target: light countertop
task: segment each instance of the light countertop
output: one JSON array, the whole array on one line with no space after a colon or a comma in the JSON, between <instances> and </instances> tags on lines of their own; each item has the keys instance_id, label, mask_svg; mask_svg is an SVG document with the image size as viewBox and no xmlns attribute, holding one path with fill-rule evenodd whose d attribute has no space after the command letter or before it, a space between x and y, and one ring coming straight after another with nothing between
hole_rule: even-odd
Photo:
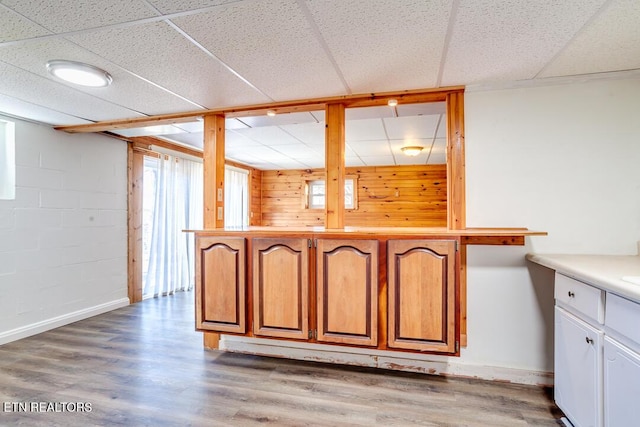
<instances>
[{"instance_id":1,"label":"light countertop","mask_svg":"<svg viewBox=\"0 0 640 427\"><path fill-rule=\"evenodd\" d=\"M526 258L530 261L552 269L560 273L629 299L640 303L640 285L629 282L621 279L629 276L640 277L640 256L636 255L582 255L560 254L545 254L529 253Z\"/></svg>"}]
</instances>

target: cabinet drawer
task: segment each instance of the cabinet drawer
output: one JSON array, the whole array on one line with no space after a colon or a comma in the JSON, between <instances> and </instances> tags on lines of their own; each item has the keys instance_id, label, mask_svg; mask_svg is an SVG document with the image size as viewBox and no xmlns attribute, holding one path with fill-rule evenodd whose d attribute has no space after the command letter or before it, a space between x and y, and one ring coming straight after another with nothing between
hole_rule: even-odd
<instances>
[{"instance_id":1,"label":"cabinet drawer","mask_svg":"<svg viewBox=\"0 0 640 427\"><path fill-rule=\"evenodd\" d=\"M607 332L613 335L620 336L632 341L630 345L635 351L640 351L640 328L637 327L640 325L640 304L634 302L607 292L606 313L605 325L607 328Z\"/></svg>"},{"instance_id":2,"label":"cabinet drawer","mask_svg":"<svg viewBox=\"0 0 640 427\"><path fill-rule=\"evenodd\" d=\"M604 291L558 273L555 273L555 295L556 303L572 311L588 317L603 325L604 321Z\"/></svg>"}]
</instances>

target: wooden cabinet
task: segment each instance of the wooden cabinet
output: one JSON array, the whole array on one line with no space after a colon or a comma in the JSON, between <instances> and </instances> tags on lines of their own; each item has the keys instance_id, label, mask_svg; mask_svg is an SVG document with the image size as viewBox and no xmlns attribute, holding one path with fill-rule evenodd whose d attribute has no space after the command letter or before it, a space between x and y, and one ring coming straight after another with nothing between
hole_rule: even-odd
<instances>
[{"instance_id":1,"label":"wooden cabinet","mask_svg":"<svg viewBox=\"0 0 640 427\"><path fill-rule=\"evenodd\" d=\"M456 336L456 256L455 241L443 240L389 240L388 245L388 346L392 348L449 353L457 353Z\"/></svg>"},{"instance_id":2,"label":"wooden cabinet","mask_svg":"<svg viewBox=\"0 0 640 427\"><path fill-rule=\"evenodd\" d=\"M459 328L457 282L457 256L455 240L389 238L385 237L300 234L282 237L266 233L258 236L238 237L231 235L197 236L196 282L197 329L212 332L243 334L247 336L366 347L372 349L439 353L451 355L458 354Z\"/></svg>"},{"instance_id":3,"label":"wooden cabinet","mask_svg":"<svg viewBox=\"0 0 640 427\"><path fill-rule=\"evenodd\" d=\"M378 240L338 240L318 239L316 246L317 340L324 342L374 346L378 345Z\"/></svg>"},{"instance_id":4,"label":"wooden cabinet","mask_svg":"<svg viewBox=\"0 0 640 427\"><path fill-rule=\"evenodd\" d=\"M253 242L252 256L253 272L253 306L254 318L253 333L258 336L304 339L309 339L309 317L308 313L309 299L309 256L308 239L296 238L287 239L255 238Z\"/></svg>"},{"instance_id":5,"label":"wooden cabinet","mask_svg":"<svg viewBox=\"0 0 640 427\"><path fill-rule=\"evenodd\" d=\"M246 323L246 240L241 237L196 237L196 250L197 254L195 263L196 283L196 325L197 329L223 332L244 334L247 330Z\"/></svg>"}]
</instances>

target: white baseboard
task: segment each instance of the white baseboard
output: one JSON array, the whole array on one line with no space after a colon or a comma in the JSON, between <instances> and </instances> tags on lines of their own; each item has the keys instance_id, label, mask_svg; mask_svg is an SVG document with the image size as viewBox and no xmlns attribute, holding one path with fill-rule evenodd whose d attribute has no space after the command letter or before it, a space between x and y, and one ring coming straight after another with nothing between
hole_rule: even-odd
<instances>
[{"instance_id":1,"label":"white baseboard","mask_svg":"<svg viewBox=\"0 0 640 427\"><path fill-rule=\"evenodd\" d=\"M332 346L319 344L304 344L287 341L282 341L223 335L220 344L220 349L225 351L286 358L309 361L361 366L462 378L472 378L522 384L548 386L553 385L553 373L514 368L482 365L464 363L460 358L430 355L384 351Z\"/></svg>"},{"instance_id":2,"label":"white baseboard","mask_svg":"<svg viewBox=\"0 0 640 427\"><path fill-rule=\"evenodd\" d=\"M11 330L4 332L0 332L0 345L4 344L34 335L40 333L84 319L91 317L129 305L130 303L129 298L123 298L112 301L59 316L41 321Z\"/></svg>"}]
</instances>

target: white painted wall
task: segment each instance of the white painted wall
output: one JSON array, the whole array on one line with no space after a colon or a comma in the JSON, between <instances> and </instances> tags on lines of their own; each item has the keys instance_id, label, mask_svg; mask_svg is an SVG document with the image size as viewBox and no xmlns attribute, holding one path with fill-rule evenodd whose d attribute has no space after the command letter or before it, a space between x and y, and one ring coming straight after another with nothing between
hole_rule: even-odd
<instances>
[{"instance_id":1,"label":"white painted wall","mask_svg":"<svg viewBox=\"0 0 640 427\"><path fill-rule=\"evenodd\" d=\"M468 252L469 344L460 362L527 369L537 371L552 371L553 294L544 268L524 263L525 252L619 254L635 254L640 236L640 79L592 81L567 85L484 91L469 91L465 98L467 226L521 226L549 232L549 236L528 238L526 247L470 247Z\"/></svg>"},{"instance_id":2,"label":"white painted wall","mask_svg":"<svg viewBox=\"0 0 640 427\"><path fill-rule=\"evenodd\" d=\"M30 335L128 304L127 291L127 151L125 142L104 136L81 134L71 135L56 131L49 127L9 118L0 117L15 122L16 170L16 200L0 200L0 344Z\"/></svg>"},{"instance_id":3,"label":"white painted wall","mask_svg":"<svg viewBox=\"0 0 640 427\"><path fill-rule=\"evenodd\" d=\"M284 355L309 360L320 359L372 366L406 369L427 372L505 380L523 383L552 383L553 359L553 276L550 270L525 262L525 254L529 252L635 254L640 236L640 78L626 80L606 80L560 85L497 90L468 90L465 97L467 225L471 227L525 227L548 232L550 236L528 238L524 247L471 246L468 250L468 347L462 350L461 358L453 358L343 349L320 346L321 352L302 351L290 343L275 343L270 347L263 345L264 341L226 336L222 345L227 349Z\"/></svg>"}]
</instances>

